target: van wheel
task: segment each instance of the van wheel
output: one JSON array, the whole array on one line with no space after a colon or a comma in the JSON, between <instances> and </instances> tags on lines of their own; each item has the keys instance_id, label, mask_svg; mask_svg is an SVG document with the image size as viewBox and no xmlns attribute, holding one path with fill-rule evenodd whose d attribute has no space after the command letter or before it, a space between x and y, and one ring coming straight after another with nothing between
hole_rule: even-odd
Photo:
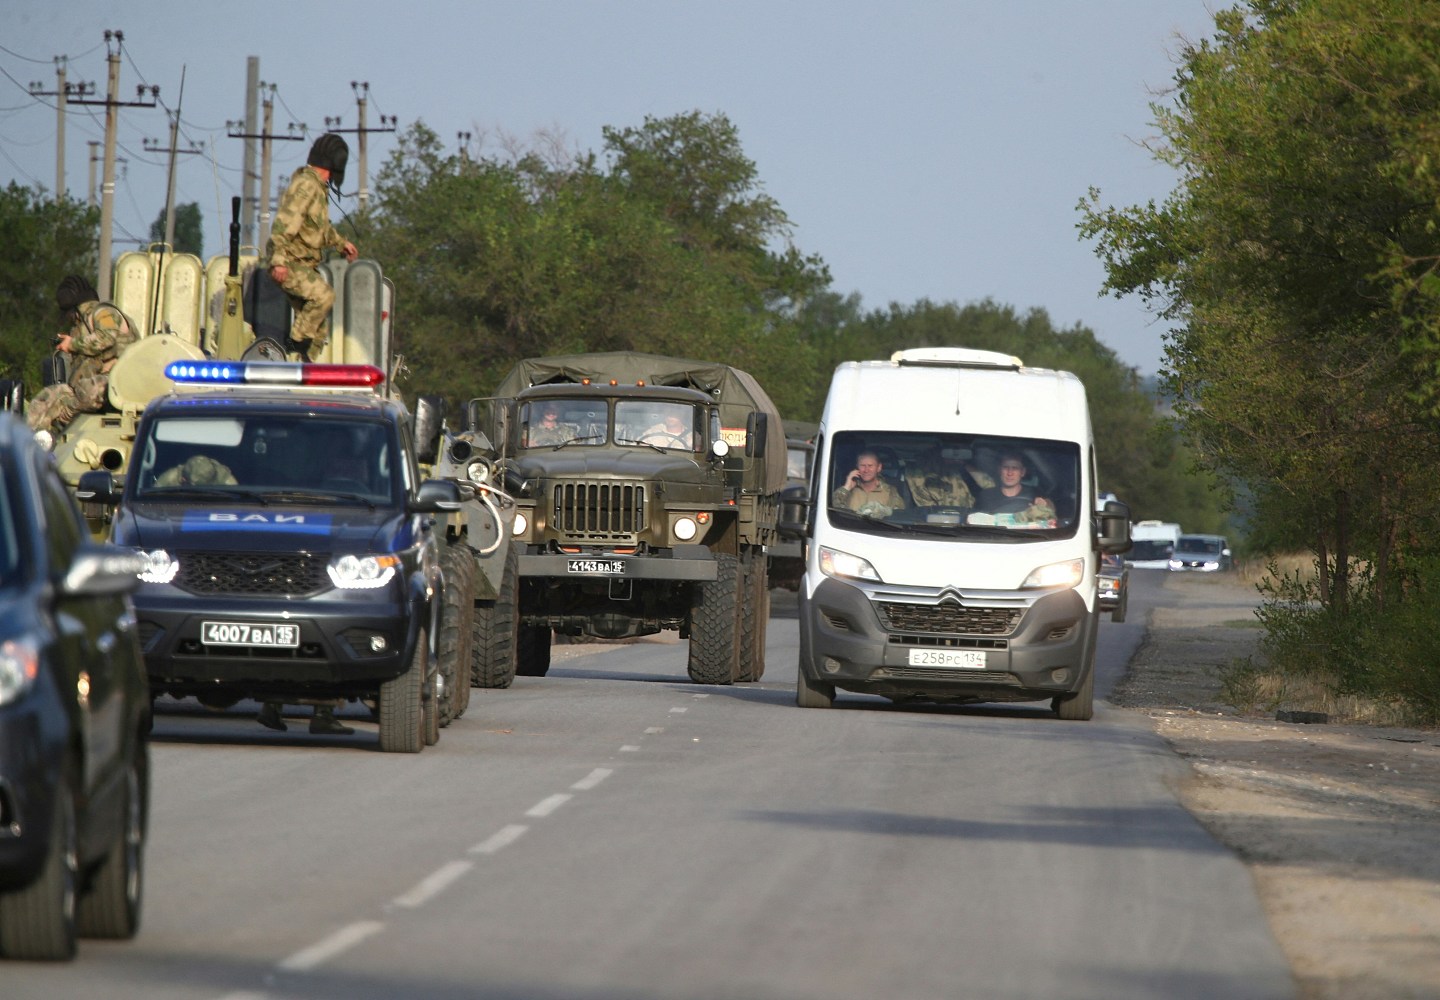
<instances>
[{"instance_id":1,"label":"van wheel","mask_svg":"<svg viewBox=\"0 0 1440 1000\"><path fill-rule=\"evenodd\" d=\"M76 952L75 914L79 871L75 807L67 776L57 784L49 847L39 876L24 889L0 894L0 954L12 959L50 961L72 960Z\"/></svg>"},{"instance_id":2,"label":"van wheel","mask_svg":"<svg viewBox=\"0 0 1440 1000\"><path fill-rule=\"evenodd\" d=\"M800 707L827 709L833 707L835 692L834 686L823 682L812 681L808 678L802 665L797 664L796 704Z\"/></svg>"},{"instance_id":3,"label":"van wheel","mask_svg":"<svg viewBox=\"0 0 1440 1000\"><path fill-rule=\"evenodd\" d=\"M714 556L717 569L717 580L702 583L695 588L694 603L691 610L691 629L688 658L688 673L694 683L727 685L733 683L738 673L739 627L737 608L738 570L736 556L726 553L718 553Z\"/></svg>"},{"instance_id":4,"label":"van wheel","mask_svg":"<svg viewBox=\"0 0 1440 1000\"><path fill-rule=\"evenodd\" d=\"M143 856L148 810L148 759L144 744L138 741L125 777L124 817L117 837L92 878L86 891L77 902L77 932L85 938L128 939L134 937L139 928L143 887Z\"/></svg>"},{"instance_id":5,"label":"van wheel","mask_svg":"<svg viewBox=\"0 0 1440 1000\"><path fill-rule=\"evenodd\" d=\"M419 753L424 747L425 705L423 697L428 643L425 629L421 628L417 637L416 648L408 669L402 675L382 683L379 701L379 734L381 751L395 753Z\"/></svg>"},{"instance_id":6,"label":"van wheel","mask_svg":"<svg viewBox=\"0 0 1440 1000\"><path fill-rule=\"evenodd\" d=\"M1060 719L1070 721L1088 721L1093 717L1094 681L1096 671L1095 654L1096 634L1099 628L1092 625L1091 637L1082 669L1086 670L1086 677L1079 690L1072 694L1052 698L1052 709Z\"/></svg>"}]
</instances>

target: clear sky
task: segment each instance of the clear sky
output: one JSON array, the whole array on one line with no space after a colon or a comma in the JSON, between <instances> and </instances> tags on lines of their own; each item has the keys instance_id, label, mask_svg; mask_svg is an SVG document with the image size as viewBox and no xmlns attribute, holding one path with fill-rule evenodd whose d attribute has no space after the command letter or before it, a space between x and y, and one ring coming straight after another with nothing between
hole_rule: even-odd
<instances>
[{"instance_id":1,"label":"clear sky","mask_svg":"<svg viewBox=\"0 0 1440 1000\"><path fill-rule=\"evenodd\" d=\"M276 85L276 132L297 121L319 135L328 115L353 130L359 116L352 81L368 83L368 125L394 115L402 129L419 118L449 144L469 131L473 153L500 152L507 136L525 142L546 131L572 150L600 150L602 126L624 127L691 110L727 115L769 194L788 212L798 247L827 261L837 293L859 293L864 306L991 299L1023 311L1042 307L1058 327L1087 326L1125 362L1148 375L1160 366L1163 327L1134 300L1099 296L1103 272L1090 244L1078 240L1076 205L1092 185L1108 204L1133 204L1166 197L1177 179L1139 144L1155 135L1150 102L1164 99L1175 74L1179 37L1197 40L1211 34L1214 0L416 0L357 0L226 5L245 20L227 20L218 4L164 0L3 0L0 34L0 181L55 188L55 99L32 97L30 83L55 91L55 56L66 56L69 83L93 82L101 98L107 81L105 29L124 32L120 97L135 101L137 84L158 85L163 107L174 110L185 70L180 147L204 149L178 158L176 202L202 208L206 257L226 248L229 197L240 192L244 141L227 136L227 122L244 118L247 57L259 57L259 79ZM123 170L114 199L116 252L138 246L165 204L166 161L169 121L164 109L123 108L118 116ZM72 197L88 197L90 142L103 138L103 107L71 107L67 125L65 178ZM303 162L309 142L276 142L274 184ZM393 148L393 135L368 136L371 175ZM354 135L348 188L357 186Z\"/></svg>"}]
</instances>

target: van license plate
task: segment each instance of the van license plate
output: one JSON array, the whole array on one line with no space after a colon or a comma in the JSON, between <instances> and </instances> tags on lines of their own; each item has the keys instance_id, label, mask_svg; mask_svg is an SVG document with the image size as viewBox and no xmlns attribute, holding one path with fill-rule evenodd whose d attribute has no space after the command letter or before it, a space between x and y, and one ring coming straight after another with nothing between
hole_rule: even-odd
<instances>
[{"instance_id":1,"label":"van license plate","mask_svg":"<svg viewBox=\"0 0 1440 1000\"><path fill-rule=\"evenodd\" d=\"M624 575L625 571L625 561L617 559L610 560L596 559L569 559L567 563L567 572L573 574Z\"/></svg>"},{"instance_id":2,"label":"van license plate","mask_svg":"<svg viewBox=\"0 0 1440 1000\"><path fill-rule=\"evenodd\" d=\"M912 666L947 667L984 670L986 666L986 652L978 650L922 649L910 649L908 653L908 664Z\"/></svg>"},{"instance_id":3,"label":"van license plate","mask_svg":"<svg viewBox=\"0 0 1440 1000\"><path fill-rule=\"evenodd\" d=\"M295 624L270 624L223 622L202 622L202 643L209 645L294 648L299 646L299 626Z\"/></svg>"}]
</instances>

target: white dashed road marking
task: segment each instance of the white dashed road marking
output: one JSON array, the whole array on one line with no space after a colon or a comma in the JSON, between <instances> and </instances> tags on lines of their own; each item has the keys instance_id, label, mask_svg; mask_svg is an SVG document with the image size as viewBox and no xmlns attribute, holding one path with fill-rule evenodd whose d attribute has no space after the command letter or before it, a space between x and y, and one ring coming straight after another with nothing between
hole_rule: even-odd
<instances>
[{"instance_id":1,"label":"white dashed road marking","mask_svg":"<svg viewBox=\"0 0 1440 1000\"><path fill-rule=\"evenodd\" d=\"M417 908L430 900L467 873L473 866L472 862L462 860L448 863L419 883L408 892L396 898L394 904L401 907L413 909Z\"/></svg>"},{"instance_id":2,"label":"white dashed road marking","mask_svg":"<svg viewBox=\"0 0 1440 1000\"><path fill-rule=\"evenodd\" d=\"M314 969L384 929L384 924L376 921L359 921L342 928L323 940L284 959L277 967L283 971L302 972Z\"/></svg>"},{"instance_id":3,"label":"white dashed road marking","mask_svg":"<svg viewBox=\"0 0 1440 1000\"><path fill-rule=\"evenodd\" d=\"M519 839L528 829L526 825L511 824L502 828L485 841L470 848L469 854L493 854Z\"/></svg>"},{"instance_id":4,"label":"white dashed road marking","mask_svg":"<svg viewBox=\"0 0 1440 1000\"><path fill-rule=\"evenodd\" d=\"M529 817L539 818L549 816L573 797L566 793L560 793L546 797L524 814Z\"/></svg>"},{"instance_id":5,"label":"white dashed road marking","mask_svg":"<svg viewBox=\"0 0 1440 1000\"><path fill-rule=\"evenodd\" d=\"M597 768L590 773L587 777L577 782L571 786L572 790L579 791L584 791L593 789L613 773L613 769L603 768Z\"/></svg>"}]
</instances>

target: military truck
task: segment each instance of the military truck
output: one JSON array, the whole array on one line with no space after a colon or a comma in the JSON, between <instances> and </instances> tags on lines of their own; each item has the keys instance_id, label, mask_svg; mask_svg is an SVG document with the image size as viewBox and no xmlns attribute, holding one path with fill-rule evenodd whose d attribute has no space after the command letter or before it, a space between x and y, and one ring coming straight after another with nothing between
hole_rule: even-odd
<instances>
[{"instance_id":1,"label":"military truck","mask_svg":"<svg viewBox=\"0 0 1440 1000\"><path fill-rule=\"evenodd\" d=\"M761 678L769 597L766 548L775 542L778 500L786 475L784 428L774 404L753 376L725 364L634 352L612 352L531 358L518 362L491 397L471 401L468 424L492 440L494 475L515 503L512 532L519 548L518 673L536 677L548 672L553 635L625 638L676 630L689 641L688 674L697 683L724 684Z\"/></svg>"}]
</instances>

